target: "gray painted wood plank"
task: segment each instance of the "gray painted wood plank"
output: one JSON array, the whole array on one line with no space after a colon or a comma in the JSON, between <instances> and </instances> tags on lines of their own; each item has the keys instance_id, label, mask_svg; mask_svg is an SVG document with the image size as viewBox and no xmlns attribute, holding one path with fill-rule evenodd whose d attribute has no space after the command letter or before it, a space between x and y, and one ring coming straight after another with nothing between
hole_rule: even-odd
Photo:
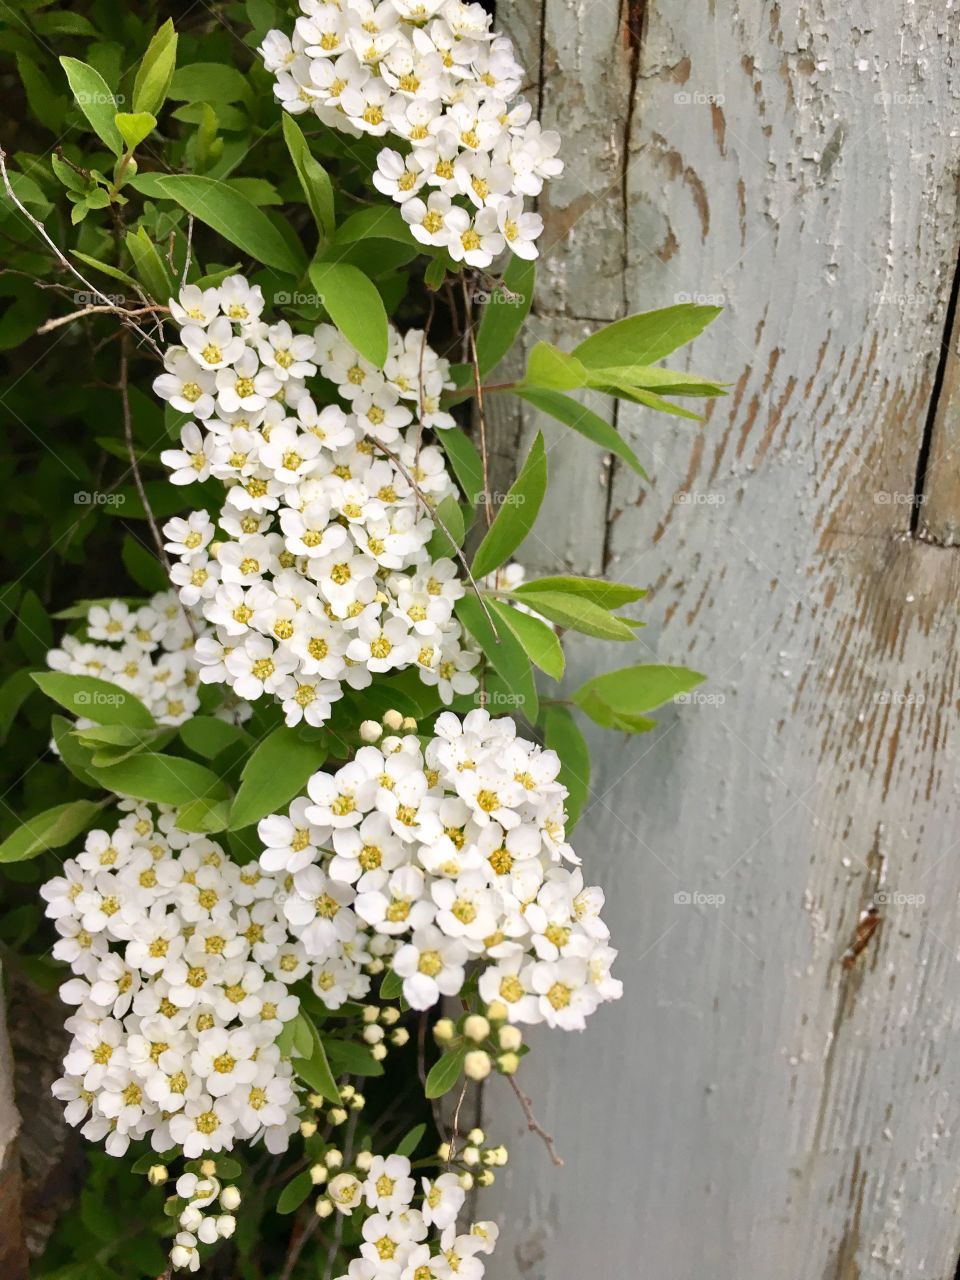
<instances>
[{"instance_id":1,"label":"gray painted wood plank","mask_svg":"<svg viewBox=\"0 0 960 1280\"><path fill-rule=\"evenodd\" d=\"M602 459L559 436L549 456L565 496L548 512L523 557L538 570L563 564L594 573L606 555L610 576L652 586L633 660L684 661L711 674L705 700L666 709L654 734L634 740L591 734L598 773L576 845L607 893L626 997L597 1015L584 1037L541 1035L522 1079L568 1165L555 1171L505 1089L489 1090L486 1127L512 1139L513 1162L491 1193L504 1230L492 1280L578 1280L587 1275L813 1279L952 1276L960 1246L960 1025L957 701L957 553L905 537L958 241L956 150L960 119L955 7L916 3L648 4L631 115L629 44L617 6L546 1L544 120L553 109L564 123L566 153L584 190L609 174L609 155L625 168L625 203L603 195L603 234L571 235L541 274L538 319L557 340L580 331L579 319L668 304L685 295L723 295L726 314L697 344L689 366L733 381L701 430L628 408L619 423L653 473L650 488L617 467L603 529L589 511L607 477ZM571 682L625 659L610 646L573 644ZM842 960L876 894L881 923L850 969ZM533 427L504 414L495 423L508 450ZM723 896L720 905L674 901L685 893ZM616 151L617 124L631 118L629 146Z\"/></svg>"}]
</instances>

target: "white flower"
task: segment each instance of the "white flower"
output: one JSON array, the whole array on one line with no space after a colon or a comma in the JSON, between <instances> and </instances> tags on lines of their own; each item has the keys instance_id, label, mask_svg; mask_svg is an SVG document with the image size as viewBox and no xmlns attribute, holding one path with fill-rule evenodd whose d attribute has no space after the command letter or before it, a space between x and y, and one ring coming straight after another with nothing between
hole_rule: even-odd
<instances>
[{"instance_id":1,"label":"white flower","mask_svg":"<svg viewBox=\"0 0 960 1280\"><path fill-rule=\"evenodd\" d=\"M418 1010L428 1009L437 1003L442 995L453 996L461 990L465 975L464 967L468 957L467 947L460 939L447 937L437 926L429 925L414 932L411 942L400 947L392 959L393 970L403 978L403 994L411 1007Z\"/></svg>"}]
</instances>

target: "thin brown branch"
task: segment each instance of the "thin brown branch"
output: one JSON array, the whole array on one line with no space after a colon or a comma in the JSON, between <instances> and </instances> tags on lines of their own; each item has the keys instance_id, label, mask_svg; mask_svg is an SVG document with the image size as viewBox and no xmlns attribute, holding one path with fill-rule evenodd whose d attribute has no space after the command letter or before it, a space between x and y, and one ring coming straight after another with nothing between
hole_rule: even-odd
<instances>
[{"instance_id":1,"label":"thin brown branch","mask_svg":"<svg viewBox=\"0 0 960 1280\"><path fill-rule=\"evenodd\" d=\"M96 314L118 314L123 316L134 317L151 314L157 312L169 312L168 306L152 305L129 309L120 306L108 304L93 304L64 316L56 317L47 321L35 331L38 335L47 333L86 316Z\"/></svg>"},{"instance_id":2,"label":"thin brown branch","mask_svg":"<svg viewBox=\"0 0 960 1280\"><path fill-rule=\"evenodd\" d=\"M119 389L121 398L124 437L136 489L144 510L159 559L169 577L172 571L172 566L164 545L163 538L147 494L139 468L132 430L132 418L129 395L129 334L124 331L121 338L120 357ZM195 625L187 609L183 606L183 612L195 641L197 637Z\"/></svg>"},{"instance_id":3,"label":"thin brown branch","mask_svg":"<svg viewBox=\"0 0 960 1280\"><path fill-rule=\"evenodd\" d=\"M290 1280L294 1270L304 1248L320 1225L321 1219L314 1213L304 1228L298 1232L292 1230L285 1258L279 1276L278 1280Z\"/></svg>"},{"instance_id":4,"label":"thin brown branch","mask_svg":"<svg viewBox=\"0 0 960 1280\"><path fill-rule=\"evenodd\" d=\"M194 218L192 214L188 214L185 257L181 279L181 288L186 285L189 271L192 259L192 242L194 226Z\"/></svg>"},{"instance_id":5,"label":"thin brown branch","mask_svg":"<svg viewBox=\"0 0 960 1280\"><path fill-rule=\"evenodd\" d=\"M553 1137L547 1132L537 1120L533 1112L531 1099L525 1095L519 1086L513 1075L506 1077L523 1110L529 1131L537 1134L544 1143L554 1165L563 1168L564 1162L555 1149Z\"/></svg>"},{"instance_id":6,"label":"thin brown branch","mask_svg":"<svg viewBox=\"0 0 960 1280\"><path fill-rule=\"evenodd\" d=\"M0 146L0 173L7 196L18 210L35 229L54 254L57 260L90 291L92 295L100 299L102 303L113 307L111 299L83 276L58 247L47 231L43 223L32 215L13 190L6 164L6 153ZM163 359L163 353L151 336L134 320L123 316L121 322L134 331L151 347L159 358Z\"/></svg>"}]
</instances>

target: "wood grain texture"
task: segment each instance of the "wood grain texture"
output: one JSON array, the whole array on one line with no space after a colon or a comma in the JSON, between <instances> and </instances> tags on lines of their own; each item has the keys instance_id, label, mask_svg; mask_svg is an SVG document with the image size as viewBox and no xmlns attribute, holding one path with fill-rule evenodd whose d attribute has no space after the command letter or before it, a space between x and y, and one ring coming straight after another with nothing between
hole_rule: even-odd
<instances>
[{"instance_id":1,"label":"wood grain texture","mask_svg":"<svg viewBox=\"0 0 960 1280\"><path fill-rule=\"evenodd\" d=\"M491 1193L504 1236L488 1271L494 1280L581 1280L585 1276L830 1280L952 1276L960 1253L960 757L957 746L959 553L909 536L917 470L936 377L960 235L957 162L960 110L956 7L931 0L800 4L743 0L618 6L599 0L516 0L497 20L514 28L528 66L542 66L542 120L562 127L569 172L543 202L550 248L541 276L534 335L570 343L593 321L701 295L720 295L726 312L682 363L733 384L701 430L625 407L618 423L652 473L651 487L559 430L549 435L552 503L522 557L536 570L575 569L651 586L637 646L571 645L569 683L624 661L682 661L711 674L702 699L663 711L656 733L634 740L591 733L597 773L576 842L593 877L604 884L626 992L620 1006L600 1011L584 1037L541 1035L521 1079L568 1164L555 1171L504 1088L488 1091L486 1128L511 1142L513 1162ZM492 426L505 458L526 446L534 418L498 401ZM848 968L843 961L873 901L881 922ZM950 441L932 458L938 470L957 464Z\"/></svg>"}]
</instances>

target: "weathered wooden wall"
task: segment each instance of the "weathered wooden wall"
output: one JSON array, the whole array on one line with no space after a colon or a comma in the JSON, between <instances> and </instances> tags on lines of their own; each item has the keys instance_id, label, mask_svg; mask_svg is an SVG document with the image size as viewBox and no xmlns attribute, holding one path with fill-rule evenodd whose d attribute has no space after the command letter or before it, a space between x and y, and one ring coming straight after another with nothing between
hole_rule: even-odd
<instances>
[{"instance_id":1,"label":"weathered wooden wall","mask_svg":"<svg viewBox=\"0 0 960 1280\"><path fill-rule=\"evenodd\" d=\"M617 423L650 466L652 487L548 425L553 496L524 557L537 571L568 567L650 585L646 631L629 658L597 642L572 648L572 680L624 660L682 661L710 673L709 700L665 711L656 734L634 740L592 734L598 767L577 845L604 887L627 994L581 1037L543 1037L522 1078L568 1164L556 1171L522 1124L511 1095L493 1086L485 1102L489 1129L513 1139L513 1163L492 1194L505 1229L493 1280L582 1280L583 1276L824 1280L952 1276L960 1253L960 762L957 721L960 486L955 364L942 358L960 235L960 81L956 0L725 0L508 0L497 15L521 45L545 125L561 127L568 170L542 203L548 231L533 334L570 343L594 322L700 295L721 295L726 313L696 345L690 366L735 384L701 430L627 407ZM494 432L504 458L523 447L535 424L499 404ZM841 963L862 913L876 899L881 923L851 968ZM675 900L684 893L723 896L717 907Z\"/></svg>"}]
</instances>

